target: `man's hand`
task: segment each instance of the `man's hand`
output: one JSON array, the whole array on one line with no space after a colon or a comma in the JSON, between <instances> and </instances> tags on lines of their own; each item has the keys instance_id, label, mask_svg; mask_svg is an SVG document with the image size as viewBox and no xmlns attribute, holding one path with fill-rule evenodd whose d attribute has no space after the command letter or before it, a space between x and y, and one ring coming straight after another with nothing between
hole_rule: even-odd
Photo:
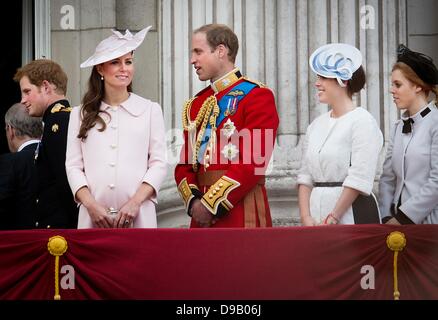
<instances>
[{"instance_id":1,"label":"man's hand","mask_svg":"<svg viewBox=\"0 0 438 320\"><path fill-rule=\"evenodd\" d=\"M205 228L209 227L215 223L216 221L215 217L209 212L207 208L203 205L199 199L194 199L191 208L191 213L192 217L200 227L204 227Z\"/></svg>"}]
</instances>

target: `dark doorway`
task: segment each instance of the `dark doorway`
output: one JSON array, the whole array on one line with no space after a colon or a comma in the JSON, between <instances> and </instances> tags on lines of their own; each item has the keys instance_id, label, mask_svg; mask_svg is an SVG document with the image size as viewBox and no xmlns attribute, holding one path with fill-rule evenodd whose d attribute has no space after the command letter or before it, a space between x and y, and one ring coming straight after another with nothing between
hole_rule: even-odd
<instances>
[{"instance_id":1,"label":"dark doorway","mask_svg":"<svg viewBox=\"0 0 438 320\"><path fill-rule=\"evenodd\" d=\"M0 139L0 153L10 152L9 151L4 130L4 117L5 113L12 104L19 102L21 98L19 86L16 82L13 81L13 77L17 69L21 66L22 60L22 1L10 1L8 4L8 15L13 16L13 19L0 19L0 30L4 30L2 36L4 41L4 45L0 55L0 80L1 96L2 98L0 102L0 122L1 126Z\"/></svg>"}]
</instances>

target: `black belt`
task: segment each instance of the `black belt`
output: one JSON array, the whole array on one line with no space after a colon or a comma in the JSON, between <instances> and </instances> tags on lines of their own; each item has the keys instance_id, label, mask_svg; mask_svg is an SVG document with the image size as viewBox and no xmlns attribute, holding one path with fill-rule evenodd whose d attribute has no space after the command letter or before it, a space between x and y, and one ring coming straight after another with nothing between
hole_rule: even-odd
<instances>
[{"instance_id":1,"label":"black belt","mask_svg":"<svg viewBox=\"0 0 438 320\"><path fill-rule=\"evenodd\" d=\"M315 187L341 187L343 186L343 182L314 182L313 185Z\"/></svg>"}]
</instances>

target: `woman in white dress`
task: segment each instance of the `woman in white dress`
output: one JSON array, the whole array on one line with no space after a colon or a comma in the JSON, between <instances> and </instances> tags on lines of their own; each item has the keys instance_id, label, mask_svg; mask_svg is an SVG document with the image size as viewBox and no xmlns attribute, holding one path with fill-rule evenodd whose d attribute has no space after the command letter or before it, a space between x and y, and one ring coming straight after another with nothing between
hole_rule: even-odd
<instances>
[{"instance_id":1,"label":"woman in white dress","mask_svg":"<svg viewBox=\"0 0 438 320\"><path fill-rule=\"evenodd\" d=\"M379 185L379 203L383 222L389 224L438 224L438 112L435 101L428 101L430 91L438 97L438 71L431 58L400 45L398 51L397 61L392 70L391 80L392 84L391 91L397 108L403 110L401 117L394 125L388 146L382 174Z\"/></svg>"},{"instance_id":2,"label":"woman in white dress","mask_svg":"<svg viewBox=\"0 0 438 320\"><path fill-rule=\"evenodd\" d=\"M372 192L378 159L383 143L383 137L375 119L368 111L363 108L354 106L352 99L353 94L360 91L364 87L365 81L365 75L362 65L362 57L360 51L351 45L337 43L323 46L316 50L309 59L310 68L318 75L315 85L318 90L319 102L328 104L332 109L315 119L308 127L303 146L303 155L301 167L297 178L299 206L302 226L312 226L320 224L340 224L381 223L376 202Z\"/></svg>"}]
</instances>

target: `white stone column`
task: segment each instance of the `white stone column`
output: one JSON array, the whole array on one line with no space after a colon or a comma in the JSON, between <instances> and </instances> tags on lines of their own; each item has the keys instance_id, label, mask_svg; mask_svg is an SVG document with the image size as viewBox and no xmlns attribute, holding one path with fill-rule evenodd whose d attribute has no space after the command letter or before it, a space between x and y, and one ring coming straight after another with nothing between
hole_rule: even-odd
<instances>
[{"instance_id":1,"label":"white stone column","mask_svg":"<svg viewBox=\"0 0 438 320\"><path fill-rule=\"evenodd\" d=\"M51 59L51 50L50 52L51 45L51 36L50 29L51 31L50 18L50 0L35 0L34 5L34 10L35 12L34 16L35 20L35 27L34 25L35 33L35 56L37 59L42 58Z\"/></svg>"}]
</instances>

